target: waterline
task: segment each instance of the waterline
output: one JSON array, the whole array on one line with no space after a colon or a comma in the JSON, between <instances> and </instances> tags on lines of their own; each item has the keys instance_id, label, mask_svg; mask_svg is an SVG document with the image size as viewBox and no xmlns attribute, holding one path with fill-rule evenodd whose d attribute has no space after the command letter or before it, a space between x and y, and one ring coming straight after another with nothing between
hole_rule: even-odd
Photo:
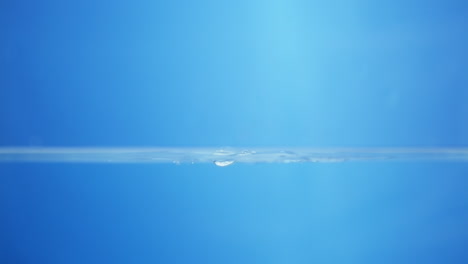
<instances>
[{"instance_id":1,"label":"waterline","mask_svg":"<svg viewBox=\"0 0 468 264\"><path fill-rule=\"evenodd\" d=\"M445 161L468 162L468 148L264 148L214 148L210 147L194 148L169 147L127 148L116 148L112 147L100 148L70 147L0 147L0 162L44 162L67 163L171 163L178 164L213 163L219 166L226 166L236 163L287 163L320 162L371 161Z\"/></svg>"}]
</instances>

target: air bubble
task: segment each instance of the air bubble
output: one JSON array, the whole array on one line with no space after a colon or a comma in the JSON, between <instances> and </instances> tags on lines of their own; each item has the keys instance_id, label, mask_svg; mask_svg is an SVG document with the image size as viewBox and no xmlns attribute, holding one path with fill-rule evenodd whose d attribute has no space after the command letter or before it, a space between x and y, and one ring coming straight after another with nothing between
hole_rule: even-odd
<instances>
[{"instance_id":1,"label":"air bubble","mask_svg":"<svg viewBox=\"0 0 468 264\"><path fill-rule=\"evenodd\" d=\"M232 160L224 160L222 161L214 161L214 164L218 166L223 167L228 166L234 163L234 161Z\"/></svg>"}]
</instances>

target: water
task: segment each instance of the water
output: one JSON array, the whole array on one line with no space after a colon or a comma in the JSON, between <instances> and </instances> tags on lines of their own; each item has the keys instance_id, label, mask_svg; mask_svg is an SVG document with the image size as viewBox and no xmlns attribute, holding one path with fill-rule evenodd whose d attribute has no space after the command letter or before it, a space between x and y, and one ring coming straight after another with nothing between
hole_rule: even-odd
<instances>
[{"instance_id":1,"label":"water","mask_svg":"<svg viewBox=\"0 0 468 264\"><path fill-rule=\"evenodd\" d=\"M22 1L0 1L0 263L427 263L468 263L468 71L468 0L432 1L302 1L290 0L184 1L138 0Z\"/></svg>"}]
</instances>

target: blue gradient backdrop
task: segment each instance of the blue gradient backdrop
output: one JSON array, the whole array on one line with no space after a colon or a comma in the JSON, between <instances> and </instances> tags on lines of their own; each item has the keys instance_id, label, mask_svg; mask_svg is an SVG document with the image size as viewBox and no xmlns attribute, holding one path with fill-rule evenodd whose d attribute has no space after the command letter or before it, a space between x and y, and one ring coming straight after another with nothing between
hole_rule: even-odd
<instances>
[{"instance_id":1,"label":"blue gradient backdrop","mask_svg":"<svg viewBox=\"0 0 468 264\"><path fill-rule=\"evenodd\" d=\"M0 0L0 146L304 146L319 147L468 146L468 5L466 1L299 1L295 0L201 1L18 1ZM0 263L468 263L468 163L417 163L371 163L234 165L223 169L213 165L59 164L0 164Z\"/></svg>"}]
</instances>

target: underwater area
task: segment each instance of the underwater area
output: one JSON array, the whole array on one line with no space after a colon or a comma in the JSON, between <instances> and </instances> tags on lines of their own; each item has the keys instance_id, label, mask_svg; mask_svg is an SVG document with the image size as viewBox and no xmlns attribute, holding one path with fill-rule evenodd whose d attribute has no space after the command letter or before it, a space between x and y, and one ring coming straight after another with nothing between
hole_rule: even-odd
<instances>
[{"instance_id":1,"label":"underwater area","mask_svg":"<svg viewBox=\"0 0 468 264\"><path fill-rule=\"evenodd\" d=\"M468 2L456 0L442 1L302 1L298 0L178 1L91 1L18 1L0 1L0 263L423 263L468 263L468 15Z\"/></svg>"}]
</instances>

